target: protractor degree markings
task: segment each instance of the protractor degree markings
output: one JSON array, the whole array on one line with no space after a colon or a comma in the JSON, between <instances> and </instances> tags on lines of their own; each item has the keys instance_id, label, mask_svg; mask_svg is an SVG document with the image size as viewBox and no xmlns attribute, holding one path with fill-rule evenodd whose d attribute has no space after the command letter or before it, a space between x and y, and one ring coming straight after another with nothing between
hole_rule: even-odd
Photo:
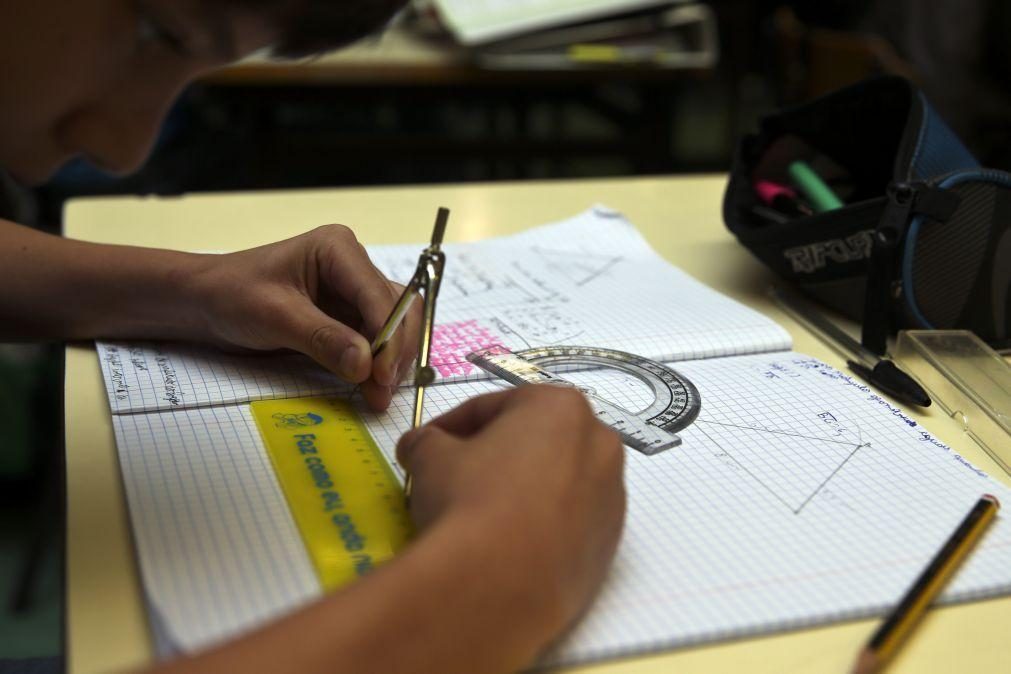
<instances>
[{"instance_id":1,"label":"protractor degree markings","mask_svg":"<svg viewBox=\"0 0 1011 674\"><path fill-rule=\"evenodd\" d=\"M738 428L744 430L749 430L800 438L835 444L840 444L845 446L852 447L857 444L852 441L838 440L815 436L760 427L718 422L706 419L698 418L695 423L706 423L728 427Z\"/></svg>"}]
</instances>

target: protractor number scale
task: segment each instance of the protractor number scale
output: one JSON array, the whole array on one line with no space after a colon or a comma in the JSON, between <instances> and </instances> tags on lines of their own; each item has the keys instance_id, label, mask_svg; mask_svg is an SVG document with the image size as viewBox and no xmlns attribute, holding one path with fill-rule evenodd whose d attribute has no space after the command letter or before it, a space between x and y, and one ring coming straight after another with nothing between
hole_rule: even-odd
<instances>
[{"instance_id":1,"label":"protractor number scale","mask_svg":"<svg viewBox=\"0 0 1011 674\"><path fill-rule=\"evenodd\" d=\"M621 351L592 347L556 346L536 348L513 352L503 347L494 347L477 351L467 356L468 360L484 370L515 385L536 384L549 384L579 388L585 395L598 418L619 433L625 444L647 455L653 455L680 444L681 440L677 433L695 421L701 406L701 399L695 386L675 370L654 361ZM595 390L577 385L552 370L592 369L595 368L617 369L638 379L652 390L653 402L644 409L637 411L629 410L599 395Z\"/></svg>"}]
</instances>

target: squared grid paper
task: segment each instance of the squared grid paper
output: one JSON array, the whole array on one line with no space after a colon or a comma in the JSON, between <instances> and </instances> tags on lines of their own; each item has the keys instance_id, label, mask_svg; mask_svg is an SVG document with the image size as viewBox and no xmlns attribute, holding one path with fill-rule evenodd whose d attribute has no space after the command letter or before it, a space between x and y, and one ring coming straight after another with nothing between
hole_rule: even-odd
<instances>
[{"instance_id":1,"label":"squared grid paper","mask_svg":"<svg viewBox=\"0 0 1011 674\"><path fill-rule=\"evenodd\" d=\"M541 661L540 666L565 665L884 613L893 605L981 494L990 492L1011 504L1011 491L981 473L923 431L895 416L894 409L852 379L810 358L788 353L678 363L675 367L699 387L703 409L697 421L682 433L683 445L650 458L629 449L626 467L628 510L623 537L611 574L594 606L576 628ZM302 547L278 489L251 416L241 407L116 417L117 434L146 584L184 651L256 626L267 614L298 605L320 589L306 580L284 587L270 574L293 566L310 575ZM1011 592L1011 526L1002 514L944 594L945 602L973 599ZM401 390L387 414L362 414L371 432L393 466L395 442L410 425L414 392ZM431 418L474 396L508 386L493 380L429 388L425 416ZM624 381L597 370L572 374L618 404L637 410L650 401ZM195 473L190 461L209 461L208 476L218 476L236 462L211 450L237 446L262 475L244 477L228 484ZM228 499L242 497L251 483L261 485L254 501L278 520L266 526L247 508L230 508ZM254 562L259 566L244 579L210 594L207 577ZM266 586L281 595L260 614L249 609L247 592ZM222 438L201 449L187 447L199 430ZM268 545L246 540L261 530L278 537ZM214 636L186 624L204 614ZM220 519L229 529L209 535ZM177 558L159 559L178 549Z\"/></svg>"},{"instance_id":2,"label":"squared grid paper","mask_svg":"<svg viewBox=\"0 0 1011 674\"><path fill-rule=\"evenodd\" d=\"M438 322L431 355L444 383L488 378L465 358L475 344L489 345L493 342L514 350L557 344L576 344L625 350L660 362L789 350L789 334L765 316L714 291L664 261L621 214L599 206L566 221L529 230L511 237L446 246L447 266L439 297ZM194 346L99 343L100 359L112 408L115 413L187 408L271 398L332 394L350 390L303 356L234 356ZM404 282L413 274L421 245L376 247L369 250L377 266L392 279Z\"/></svg>"},{"instance_id":3,"label":"squared grid paper","mask_svg":"<svg viewBox=\"0 0 1011 674\"><path fill-rule=\"evenodd\" d=\"M893 416L893 408L847 376L804 356L788 354L680 363L676 367L698 386L703 409L696 423L682 432L683 446L651 458L630 450L625 472L630 504L623 538L610 578L586 619L542 661L542 665L570 664L882 614L890 609L983 493L992 493L1008 504L1011 490L974 469L924 431ZM947 602L1011 593L1011 525L1003 514L942 597ZM621 391L598 387L598 391L620 403Z\"/></svg>"},{"instance_id":4,"label":"squared grid paper","mask_svg":"<svg viewBox=\"0 0 1011 674\"><path fill-rule=\"evenodd\" d=\"M918 427L905 424L876 396L843 374L804 356L776 354L680 363L675 366L700 388L704 408L695 424L682 433L683 446L651 458L629 450L626 470L629 504L624 536L609 580L592 610L570 635L540 662L542 666L559 666L880 614L890 609L982 493L989 492L1011 504L1011 491L971 468ZM942 597L946 601L961 601L1011 592L1011 526L1003 515ZM396 397L388 415L366 418L374 437L392 462L396 440L410 424L414 399L406 391ZM603 397L634 410L647 406L641 390L607 378L604 373L591 371L565 375L595 388ZM504 386L491 381L431 388L425 416L434 416L469 398Z\"/></svg>"},{"instance_id":5,"label":"squared grid paper","mask_svg":"<svg viewBox=\"0 0 1011 674\"><path fill-rule=\"evenodd\" d=\"M112 416L145 594L164 631L163 635L173 647L189 651L229 638L279 617L320 594L321 588L247 406L243 405L180 411Z\"/></svg>"},{"instance_id":6,"label":"squared grid paper","mask_svg":"<svg viewBox=\"0 0 1011 674\"><path fill-rule=\"evenodd\" d=\"M177 409L185 409L258 400L325 395L349 395L354 388L317 365L308 357L300 354L246 355L229 354L211 347L183 343L161 344L109 342L98 342L97 347L111 408L114 414Z\"/></svg>"}]
</instances>

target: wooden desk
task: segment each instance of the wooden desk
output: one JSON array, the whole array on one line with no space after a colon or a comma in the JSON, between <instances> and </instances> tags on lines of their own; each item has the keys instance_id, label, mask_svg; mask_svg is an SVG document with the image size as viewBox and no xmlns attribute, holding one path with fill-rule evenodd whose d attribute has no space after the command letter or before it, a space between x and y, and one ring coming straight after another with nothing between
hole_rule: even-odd
<instances>
[{"instance_id":1,"label":"wooden desk","mask_svg":"<svg viewBox=\"0 0 1011 674\"><path fill-rule=\"evenodd\" d=\"M338 85L368 83L379 85L400 84L412 81L454 81L462 77L469 77L474 69L464 51L447 40L429 40L409 30L392 29L373 41L367 41L344 50L315 58L296 61L278 61L256 57L250 58L212 73L201 79L203 83L214 85L262 85L266 86L305 85Z\"/></svg>"},{"instance_id":2,"label":"wooden desk","mask_svg":"<svg viewBox=\"0 0 1011 674\"><path fill-rule=\"evenodd\" d=\"M422 242L436 206L445 205L454 209L449 240L470 240L510 233L577 213L597 201L622 210L666 258L708 284L767 313L793 333L796 349L842 368L842 361L769 302L764 293L771 276L724 231L719 213L724 177L634 179L264 193L158 199L97 199L71 202L65 217L67 236L88 240L197 250L247 247L294 235L320 224L337 221L354 227L363 241L376 244ZM68 347L66 357L67 543L68 667L72 674L111 671L149 663L151 653L114 445L111 422L95 351L89 344ZM836 674L846 671L876 622L863 621L607 663L578 671L620 674L635 672L795 672ZM1010 671L1011 657L1005 630L1011 623L1011 597L932 611L889 672ZM947 418L934 409L912 415L976 465L1009 483L1002 471Z\"/></svg>"},{"instance_id":3,"label":"wooden desk","mask_svg":"<svg viewBox=\"0 0 1011 674\"><path fill-rule=\"evenodd\" d=\"M380 86L402 85L415 86L447 85L460 86L500 86L517 84L573 82L588 83L605 78L611 81L668 81L701 77L712 72L712 68L615 67L604 65L566 69L499 69L482 67L468 49L454 42L448 35L427 36L402 25L389 30L374 40L367 40L343 50L314 58L295 61L280 61L253 57L209 74L200 80L205 84L220 86L337 86L357 85Z\"/></svg>"}]
</instances>

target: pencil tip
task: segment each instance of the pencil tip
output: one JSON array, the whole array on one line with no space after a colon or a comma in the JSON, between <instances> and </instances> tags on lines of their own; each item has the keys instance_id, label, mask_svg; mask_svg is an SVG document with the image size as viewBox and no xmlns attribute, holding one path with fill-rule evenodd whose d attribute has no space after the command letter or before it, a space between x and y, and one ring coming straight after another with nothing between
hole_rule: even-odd
<instances>
[{"instance_id":1,"label":"pencil tip","mask_svg":"<svg viewBox=\"0 0 1011 674\"><path fill-rule=\"evenodd\" d=\"M875 674L879 671L881 662L875 652L865 648L859 655L851 671L851 674Z\"/></svg>"}]
</instances>

